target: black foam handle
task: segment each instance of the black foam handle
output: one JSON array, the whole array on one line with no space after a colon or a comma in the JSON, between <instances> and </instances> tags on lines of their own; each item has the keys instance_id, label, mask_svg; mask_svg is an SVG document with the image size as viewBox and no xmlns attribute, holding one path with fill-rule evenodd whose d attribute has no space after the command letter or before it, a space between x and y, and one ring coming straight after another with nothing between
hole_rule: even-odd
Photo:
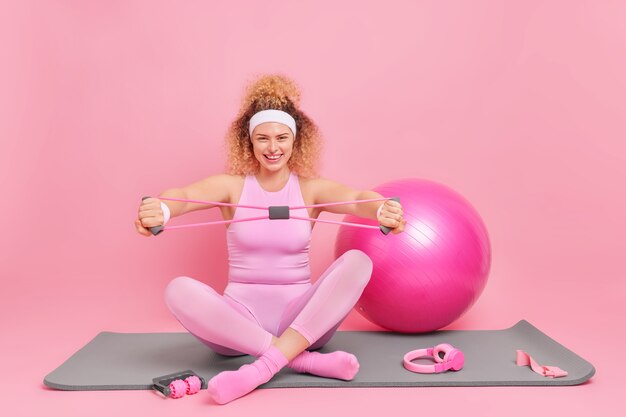
<instances>
[{"instance_id":1,"label":"black foam handle","mask_svg":"<svg viewBox=\"0 0 626 417\"><path fill-rule=\"evenodd\" d=\"M385 235L388 235L391 231L392 229L388 227L381 225L380 224L380 228L381 232ZM400 202L400 198L398 197L393 197L389 199L395 201L397 202Z\"/></svg>"},{"instance_id":2,"label":"black foam handle","mask_svg":"<svg viewBox=\"0 0 626 417\"><path fill-rule=\"evenodd\" d=\"M162 225L159 226L151 227L149 229L152 234L156 236L157 235L164 231L164 226ZM142 201L152 197L148 196L144 196L142 199Z\"/></svg>"}]
</instances>

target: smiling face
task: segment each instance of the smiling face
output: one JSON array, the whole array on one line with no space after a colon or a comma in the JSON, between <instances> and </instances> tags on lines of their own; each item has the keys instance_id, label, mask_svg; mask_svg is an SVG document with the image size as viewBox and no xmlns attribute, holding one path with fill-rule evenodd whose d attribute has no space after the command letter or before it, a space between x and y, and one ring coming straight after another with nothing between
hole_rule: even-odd
<instances>
[{"instance_id":1,"label":"smiling face","mask_svg":"<svg viewBox=\"0 0 626 417\"><path fill-rule=\"evenodd\" d=\"M289 127L280 123L272 122L267 122L259 125L254 128L251 139L254 154L260 165L262 171L271 172L279 172L285 169L288 169L287 164L292 154L294 141L293 133Z\"/></svg>"}]
</instances>

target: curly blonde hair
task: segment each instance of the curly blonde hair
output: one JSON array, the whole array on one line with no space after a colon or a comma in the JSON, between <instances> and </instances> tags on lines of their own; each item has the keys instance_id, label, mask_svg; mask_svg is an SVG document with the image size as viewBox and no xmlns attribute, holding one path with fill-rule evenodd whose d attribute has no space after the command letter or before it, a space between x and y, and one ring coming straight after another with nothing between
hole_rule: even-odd
<instances>
[{"instance_id":1,"label":"curly blonde hair","mask_svg":"<svg viewBox=\"0 0 626 417\"><path fill-rule=\"evenodd\" d=\"M226 137L228 152L228 170L231 175L253 175L259 172L260 164L253 154L253 148L249 132L249 122L253 115L260 111L270 109L281 110L288 113L295 119L297 135L294 141L293 151L288 163L290 170L299 176L310 178L317 176L317 166L321 149L321 136L315 123L299 108L300 98L300 92L296 84L288 78L282 75L263 75L252 81L247 87L238 116L231 124Z\"/></svg>"}]
</instances>

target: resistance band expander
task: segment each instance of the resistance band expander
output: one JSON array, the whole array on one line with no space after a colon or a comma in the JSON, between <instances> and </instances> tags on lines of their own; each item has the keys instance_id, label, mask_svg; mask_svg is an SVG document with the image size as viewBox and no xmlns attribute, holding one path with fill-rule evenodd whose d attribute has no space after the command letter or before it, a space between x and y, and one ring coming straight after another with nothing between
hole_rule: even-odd
<instances>
[{"instance_id":1,"label":"resistance band expander","mask_svg":"<svg viewBox=\"0 0 626 417\"><path fill-rule=\"evenodd\" d=\"M183 199L164 197L157 197L161 200L194 203L218 206L239 207L269 211L267 215L242 219L215 221L183 225L171 226L160 226L150 227L149 229L153 235L157 235L165 230L171 230L194 227L223 224L228 224L238 222L262 220L266 219L275 220L283 220L292 219L333 224L372 229L378 229L386 236L392 229L382 225L376 226L355 223L308 218L308 217L290 216L290 210L333 206L391 200L399 202L399 197L373 199L359 200L312 205L296 206L271 206L267 207L259 206L242 205L230 203L215 202ZM141 199L144 200L151 197L146 196Z\"/></svg>"}]
</instances>

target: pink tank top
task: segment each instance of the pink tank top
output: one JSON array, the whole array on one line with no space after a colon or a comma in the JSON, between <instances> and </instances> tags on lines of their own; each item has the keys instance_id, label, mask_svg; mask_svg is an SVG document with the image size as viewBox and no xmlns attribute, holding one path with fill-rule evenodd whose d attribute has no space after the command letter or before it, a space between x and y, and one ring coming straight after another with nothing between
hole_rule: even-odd
<instances>
[{"instance_id":1,"label":"pink tank top","mask_svg":"<svg viewBox=\"0 0 626 417\"><path fill-rule=\"evenodd\" d=\"M311 237L311 223L300 220L266 220L232 223L227 230L227 241L229 256L229 282L268 284L291 284L310 282L309 250ZM288 182L280 191L274 192L265 191L258 182L255 176L246 176L239 204L245 205L270 206L286 205L290 206L304 205L297 175L291 173ZM237 219L261 216L267 212L250 208L237 207L233 219ZM309 216L306 209L290 210L291 215L305 217Z\"/></svg>"}]
</instances>

